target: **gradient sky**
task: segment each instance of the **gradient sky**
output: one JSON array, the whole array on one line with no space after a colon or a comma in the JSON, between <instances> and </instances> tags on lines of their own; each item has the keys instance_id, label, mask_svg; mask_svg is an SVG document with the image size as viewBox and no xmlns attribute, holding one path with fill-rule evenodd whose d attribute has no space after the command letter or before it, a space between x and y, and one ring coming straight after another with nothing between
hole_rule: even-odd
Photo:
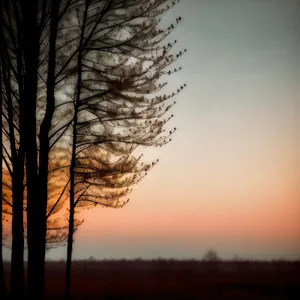
<instances>
[{"instance_id":1,"label":"gradient sky","mask_svg":"<svg viewBox=\"0 0 300 300\"><path fill-rule=\"evenodd\" d=\"M172 33L172 39L177 39L179 48L188 48L188 52L176 64L184 69L170 77L168 90L176 89L181 83L188 83L187 89L178 96L173 112L176 116L171 123L178 128L172 142L165 147L145 150L146 159L159 158L160 162L132 192L129 204L122 209L97 208L81 213L85 221L75 236L74 258L86 258L93 256L98 259L137 258L201 258L206 250L213 248L222 258L231 258L236 254L244 258L267 259L282 257L291 259L300 258L300 48L300 4L298 0L183 0L165 16L166 23L182 15L182 24ZM66 248L58 248L47 253L47 259L65 258Z\"/></svg>"}]
</instances>

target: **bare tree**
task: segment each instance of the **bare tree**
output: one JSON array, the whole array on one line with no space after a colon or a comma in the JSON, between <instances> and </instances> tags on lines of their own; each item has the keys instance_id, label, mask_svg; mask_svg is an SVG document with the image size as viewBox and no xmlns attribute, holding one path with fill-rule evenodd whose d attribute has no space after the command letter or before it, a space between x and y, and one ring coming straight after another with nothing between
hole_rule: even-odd
<instances>
[{"instance_id":1,"label":"bare tree","mask_svg":"<svg viewBox=\"0 0 300 300\"><path fill-rule=\"evenodd\" d=\"M3 77L4 94L2 132L7 140L1 143L5 154L3 158L7 170L11 178L11 187L6 183L6 188L11 190L11 202L6 203L12 207L12 244L11 275L13 298L22 293L24 281L23 259L24 245L24 224L26 225L28 241L28 290L30 297L42 298L45 251L47 234L52 229L51 238L48 234L48 239L64 240L55 227L46 231L46 223L50 221L49 217L53 214L54 209L50 208L51 213L47 213L48 205L48 186L49 130L52 120L54 97L54 79L56 51L55 52L56 30L59 19L64 13L64 7L73 4L77 1L44 0L36 1L14 1L1 1L1 40L4 44L1 48L1 70ZM46 97L45 107L38 107L38 89L42 80ZM43 49L47 54L46 58L40 60L40 45L48 45ZM23 219L23 213L25 205L26 209L27 223ZM60 16L58 11L60 4L62 4ZM26 179L26 195L24 195L24 187ZM44 74L46 79L40 78ZM26 197L26 205L23 202ZM24 176L26 170L26 178Z\"/></svg>"},{"instance_id":2,"label":"bare tree","mask_svg":"<svg viewBox=\"0 0 300 300\"><path fill-rule=\"evenodd\" d=\"M164 126L174 115L164 118L175 102L170 103L170 99L177 95L185 86L185 83L173 94L156 96L167 83L158 83L159 79L180 69L168 69L185 51L180 51L175 55L169 54L176 41L163 45L162 43L176 27L172 24L166 29L158 29L158 17L169 10L168 1L80 1L82 5L70 8L67 15L72 21L72 31L58 48L65 54L60 56L62 69L57 73L58 82L63 81L69 90L65 102L59 105L69 107L71 120L66 122L67 126L72 123L72 131L70 173L70 209L66 277L66 296L70 297L70 282L73 235L73 218L77 204L83 206L92 203L112 207L124 205L120 199L129 193L131 185L135 184L142 178L142 174L155 165L139 165L140 159L134 158L133 152L139 146L161 146L171 141L170 137L176 129L166 132ZM105 161L101 155L109 153L111 161ZM114 159L120 159L121 163L113 164ZM181 21L180 16L175 23Z\"/></svg>"},{"instance_id":3,"label":"bare tree","mask_svg":"<svg viewBox=\"0 0 300 300\"><path fill-rule=\"evenodd\" d=\"M142 164L134 152L138 146L161 146L169 142L174 129L166 133L165 124L173 117L166 115L174 104L169 101L183 89L184 84L175 93L156 96L167 83L158 81L165 75L178 71L169 68L185 51L172 55L171 51L176 41L162 45L176 26L171 25L166 29L160 29L158 17L170 9L168 0L20 0L4 1L6 10L1 16L1 28L3 44L1 55L3 82L4 118L2 132L6 140L2 144L4 153L3 158L6 170L11 178L11 187L7 184L5 193L12 194L12 232L13 236L12 261L15 292L23 289L23 271L24 223L28 241L28 288L29 298L43 298L45 252L47 236L58 244L63 241L68 229L68 265L66 273L70 274L73 233L80 224L74 216L76 207L88 207L92 204L116 207L124 204L122 198L130 192L130 186L137 183L154 164ZM50 216L62 210L67 189L69 194L69 216L68 225L59 224ZM59 195L53 196L51 185L51 173L58 171L67 175L62 184ZM51 160L62 151L67 158L65 164L53 168ZM23 217L25 207L26 223Z\"/></svg>"},{"instance_id":4,"label":"bare tree","mask_svg":"<svg viewBox=\"0 0 300 300\"><path fill-rule=\"evenodd\" d=\"M208 251L204 254L203 259L205 261L211 262L215 262L220 261L220 259L216 252L214 250L210 250Z\"/></svg>"},{"instance_id":5,"label":"bare tree","mask_svg":"<svg viewBox=\"0 0 300 300\"><path fill-rule=\"evenodd\" d=\"M0 248L0 293L1 299L5 299L6 297L6 289L4 273L4 267L2 246L3 240L3 209L2 190L2 186L1 184L0 191L0 239L1 243ZM1 164L0 173L0 182L2 182L3 173L2 172L2 155L3 157L2 150L2 96L2 75L1 60L0 63L0 127L1 125L0 142L1 146L0 147L0 160ZM0 4L0 15L2 15L2 4ZM1 37L0 39L0 48L1 46Z\"/></svg>"},{"instance_id":6,"label":"bare tree","mask_svg":"<svg viewBox=\"0 0 300 300\"><path fill-rule=\"evenodd\" d=\"M11 279L12 284L11 289L15 299L18 291L22 294L24 283L24 272L23 259L24 251L23 220L23 187L24 165L24 148L19 133L21 129L20 123L15 123L19 113L16 104L22 91L23 80L20 76L22 69L20 59L22 58L14 54L22 52L22 45L21 38L14 24L18 21L10 14L15 8L9 1L1 1L1 13L0 17L1 21L1 53L2 97L2 134L5 140L2 140L2 148L4 152L2 157L6 167L11 177L13 193L12 194L12 230L14 233L12 239Z\"/></svg>"}]
</instances>

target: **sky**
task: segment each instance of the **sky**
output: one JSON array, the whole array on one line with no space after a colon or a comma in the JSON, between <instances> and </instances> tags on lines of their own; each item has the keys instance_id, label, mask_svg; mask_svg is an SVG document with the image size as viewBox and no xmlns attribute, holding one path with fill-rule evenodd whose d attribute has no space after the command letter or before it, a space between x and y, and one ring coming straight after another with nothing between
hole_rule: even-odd
<instances>
[{"instance_id":1,"label":"sky","mask_svg":"<svg viewBox=\"0 0 300 300\"><path fill-rule=\"evenodd\" d=\"M176 99L177 103L172 112L175 116L170 127L178 127L171 143L162 148L145 149L145 156L149 159L160 158L159 162L130 194L130 201L123 209L94 208L81 214L85 221L75 235L74 259L83 259L92 256L97 259L169 258L184 259L201 259L207 250L214 249L221 258L230 259L236 255L246 259L300 258L300 47L300 2L296 0L182 0L164 18L165 25L181 16L183 21L172 34L172 39L178 39L177 50L188 48L188 52L175 64L184 68L169 78L168 92L185 83L187 87ZM66 248L60 247L47 253L48 260L65 258Z\"/></svg>"}]
</instances>

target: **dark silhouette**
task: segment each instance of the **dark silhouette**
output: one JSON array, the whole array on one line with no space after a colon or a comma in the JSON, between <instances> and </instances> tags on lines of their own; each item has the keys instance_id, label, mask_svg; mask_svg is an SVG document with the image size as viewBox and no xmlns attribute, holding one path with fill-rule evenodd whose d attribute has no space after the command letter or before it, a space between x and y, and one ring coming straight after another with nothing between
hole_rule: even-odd
<instances>
[{"instance_id":1,"label":"dark silhouette","mask_svg":"<svg viewBox=\"0 0 300 300\"><path fill-rule=\"evenodd\" d=\"M41 33L47 22L45 11L46 6L55 1L2 1L1 22L1 38L3 46L1 50L1 69L3 76L5 119L3 130L9 141L9 146L3 146L6 155L3 160L12 179L12 248L11 271L11 285L12 297L16 298L23 294L24 276L23 263L24 239L23 214L24 206L23 202L24 196L24 165L26 169L26 184L27 196L26 200L28 251L28 291L29 297L41 298L43 288L46 224L47 190L43 184L47 179L48 174L43 167L48 163L48 159L44 162L47 152L45 142L49 134L40 128L39 137L40 144L38 150L36 120L39 57ZM38 163L38 158L45 163ZM26 165L24 160L26 154Z\"/></svg>"},{"instance_id":2,"label":"dark silhouette","mask_svg":"<svg viewBox=\"0 0 300 300\"><path fill-rule=\"evenodd\" d=\"M0 17L1 33L1 46L0 50L2 83L1 85L2 93L2 132L7 140L6 146L2 139L2 148L5 154L2 158L11 177L12 201L12 230L13 234L12 241L11 272L11 288L13 298L17 298L17 291L22 294L24 286L24 280L23 253L24 249L23 208L23 187L24 165L24 137L18 139L19 133L24 128L20 124L16 122L16 118L19 113L16 103L22 98L22 80L19 75L22 73L21 68L15 69L12 61L19 61L16 63L19 67L21 57L15 54L22 52L23 44L17 27L12 24L13 22L10 12L16 8L10 1L1 1L1 13ZM16 93L16 86L20 87L18 93ZM12 79L14 74L15 81Z\"/></svg>"},{"instance_id":3,"label":"dark silhouette","mask_svg":"<svg viewBox=\"0 0 300 300\"><path fill-rule=\"evenodd\" d=\"M171 33L174 27L164 30L158 28L158 16L169 10L164 5L164 1L154 1L146 5L140 1L125 1L121 4L113 1L94 2L84 1L80 8L75 7L73 23L74 34L70 35L71 41L63 40L63 46L59 46L66 54L65 58L67 62L62 64L65 68L63 81L71 86L66 104L73 103L72 112L72 146L70 168L70 199L69 230L67 249L66 288L66 297L70 298L72 246L73 242L75 208L79 206L100 205L108 207L122 207L125 203L120 199L130 192L129 187L139 182L144 175L156 162L144 165L139 163L141 157L135 158L132 154L137 146L161 146L171 141L170 137L177 128L165 134L164 126L173 115L164 119L165 115L174 104L167 101L176 95L153 96L149 99L144 96L159 92L165 84L157 85L156 82L167 73L165 69L184 53L182 52L174 57L169 53L174 43L164 46L160 43ZM113 34L108 36L107 29L114 33L121 25L127 31L128 37L123 38ZM67 81L76 77L75 87ZM145 19L141 23L135 22L141 18ZM74 63L71 63L69 57L74 57ZM117 10L123 11L123 13L114 14ZM180 88L176 94L183 89L185 85ZM132 58L132 64L127 63ZM71 8L68 13L72 15ZM148 67L143 66L148 62ZM112 162L118 160L117 164ZM69 68L65 67L69 63Z\"/></svg>"},{"instance_id":4,"label":"dark silhouette","mask_svg":"<svg viewBox=\"0 0 300 300\"><path fill-rule=\"evenodd\" d=\"M0 248L0 295L1 299L5 299L6 297L6 289L4 273L3 254L2 248L3 246L3 210L2 189L2 185L1 183L0 192L0 197L1 201L0 206L0 239L1 243ZM2 69L0 64L0 123L1 129L0 140L1 144L0 151L0 160L2 165L2 158L3 154L2 145L2 98L3 100L2 91L2 76L1 71ZM2 183L3 174L2 170L2 166L1 165L0 172L0 182ZM0 15L2 15L2 4L0 4ZM1 46L1 34L0 36L0 48ZM0 62L1 64L1 59Z\"/></svg>"},{"instance_id":5,"label":"dark silhouette","mask_svg":"<svg viewBox=\"0 0 300 300\"><path fill-rule=\"evenodd\" d=\"M1 43L0 61L1 67L2 132L5 139L2 143L4 165L2 171L6 179L2 179L3 199L6 208L4 212L12 215L12 239L11 284L12 297L17 299L24 289L24 235L27 239L28 250L27 289L29 299L43 299L45 264L45 252L48 246L58 246L68 237L66 280L66 296L70 297L70 285L73 233L82 222L75 217L76 209L100 205L110 207L121 207L128 202L122 199L131 191L130 186L138 183L156 163L148 164L141 163L141 156L135 157L134 150L139 146L162 146L170 141L170 137L176 129L166 132L164 126L173 116L166 115L175 102L169 103L185 86L170 95L155 96L167 83L157 83L162 77L182 69L167 70L185 51L173 55L169 53L176 41L161 45L176 26L160 29L158 17L170 9L165 0L144 1L90 0L14 0L10 1L2 0L1 5L0 35ZM69 219L67 223L58 222L57 214L64 211L69 196ZM60 163L54 158L61 155L64 159ZM54 179L60 177L60 181L56 183ZM181 18L176 18L178 24Z\"/></svg>"},{"instance_id":6,"label":"dark silhouette","mask_svg":"<svg viewBox=\"0 0 300 300\"><path fill-rule=\"evenodd\" d=\"M204 254L203 259L205 261L212 262L216 262L221 260L220 259L217 254L214 250L209 250Z\"/></svg>"}]
</instances>

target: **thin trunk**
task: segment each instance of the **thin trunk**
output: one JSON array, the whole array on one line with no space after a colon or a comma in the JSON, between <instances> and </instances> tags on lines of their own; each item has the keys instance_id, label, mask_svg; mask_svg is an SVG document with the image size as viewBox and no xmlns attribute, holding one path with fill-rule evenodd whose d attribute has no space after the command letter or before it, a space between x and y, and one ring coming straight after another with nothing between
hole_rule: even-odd
<instances>
[{"instance_id":1,"label":"thin trunk","mask_svg":"<svg viewBox=\"0 0 300 300\"><path fill-rule=\"evenodd\" d=\"M3 222L2 220L3 216L2 197L2 185L1 183L0 194L1 199L0 208L0 238L1 242L0 251L0 298L2 299L6 299L6 289L4 271L4 267L2 246L3 240ZM0 179L2 183L2 168L1 166L0 175ZM0 154L1 156L1 164L2 162L2 154ZM1 149L0 151L2 152L2 146ZM2 145L2 141L1 140L1 145Z\"/></svg>"},{"instance_id":2,"label":"thin trunk","mask_svg":"<svg viewBox=\"0 0 300 300\"><path fill-rule=\"evenodd\" d=\"M19 294L23 294L24 288L24 239L23 216L23 188L24 166L23 138L20 134L20 146L17 154L14 130L14 125L13 100L11 96L12 86L11 88L10 79L11 75L9 66L5 62L5 55L3 49L1 49L2 64L3 70L2 74L3 76L3 81L6 93L7 109L7 113L9 137L13 170L12 179L12 211L13 215L12 220L12 241L11 264L11 292L13 299L17 299Z\"/></svg>"},{"instance_id":3,"label":"thin trunk","mask_svg":"<svg viewBox=\"0 0 300 300\"><path fill-rule=\"evenodd\" d=\"M72 154L70 168L70 200L69 207L70 205L69 222L69 228L67 246L67 251L66 274L66 289L65 291L66 299L70 299L71 295L71 271L73 243L74 227L75 200L74 198L75 188L75 179L76 157L77 131L77 127L79 106L81 90L82 72L82 50L86 20L87 16L87 12L89 5L89 1L87 1L84 13L81 35L80 40L78 57L77 64L78 73L76 89L76 96L74 106L73 136L72 139Z\"/></svg>"},{"instance_id":4,"label":"thin trunk","mask_svg":"<svg viewBox=\"0 0 300 300\"><path fill-rule=\"evenodd\" d=\"M18 295L23 295L24 289L24 240L23 217L23 187L24 165L24 157L23 150L20 150L18 156L17 160L14 164L13 176L12 181L13 203L12 233L12 242L11 265L11 294L13 299L18 299L21 297Z\"/></svg>"},{"instance_id":5,"label":"thin trunk","mask_svg":"<svg viewBox=\"0 0 300 300\"><path fill-rule=\"evenodd\" d=\"M67 243L67 252L66 271L66 284L65 289L66 287L65 293L66 299L70 299L71 297L71 269L72 257L72 253L74 226L74 205L71 205L71 204L71 199L72 197L74 202L74 197L70 196L70 202L71 208L70 206L69 226L68 238ZM71 191L72 187L70 187Z\"/></svg>"},{"instance_id":6,"label":"thin trunk","mask_svg":"<svg viewBox=\"0 0 300 300\"><path fill-rule=\"evenodd\" d=\"M1 163L0 172L0 181L1 185L0 190L0 202L1 200L0 207L0 239L1 243L0 248L0 295L1 299L5 299L6 297L6 289L4 273L3 254L2 250L3 232L3 222L2 220L3 216L2 195L2 181L3 177L2 168L2 157L3 153L2 144L3 140L2 139L2 96L3 98L2 91L2 73L1 75L2 70L2 66L0 63L0 126L1 130L0 135L0 159ZM0 5L0 18L2 14L1 7L1 3ZM0 42L1 44L1 39Z\"/></svg>"},{"instance_id":7,"label":"thin trunk","mask_svg":"<svg viewBox=\"0 0 300 300\"><path fill-rule=\"evenodd\" d=\"M47 220L46 215L48 195L48 171L49 149L49 133L53 116L55 104L54 90L55 88L55 76L56 54L56 42L58 22L58 18L57 18L60 0L53 0L51 4L51 18L50 31L48 67L47 88L47 99L46 112L40 128L39 140L40 142L39 171L38 179L39 181L39 222L40 226L39 239L40 257L41 271L40 275L44 283L45 263L46 232L47 228L46 224Z\"/></svg>"},{"instance_id":8,"label":"thin trunk","mask_svg":"<svg viewBox=\"0 0 300 300\"><path fill-rule=\"evenodd\" d=\"M10 143L12 151L13 165L12 185L13 207L12 234L13 232L11 262L11 294L13 299L19 299L20 295L24 296L24 218L23 214L24 196L24 189L23 185L24 181L24 164L25 160L24 143L24 116L20 114L19 123L20 136L19 139L19 148L17 152L16 147L16 138L14 132L14 110L12 98L10 93L11 89L11 85L8 90L8 103L9 125ZM13 12L15 15L17 21L16 30L18 49L16 54L17 56L17 80L19 91L19 101L24 102L23 93L23 83L22 72L23 64L22 60L23 54L22 25L20 22L18 10L19 6L16 2L13 1ZM8 85L10 85L10 72L8 78Z\"/></svg>"},{"instance_id":9,"label":"thin trunk","mask_svg":"<svg viewBox=\"0 0 300 300\"><path fill-rule=\"evenodd\" d=\"M6 292L5 277L4 270L3 253L2 249L3 233L3 223L2 219L3 215L2 210L2 202L1 200L0 209L0 223L1 221L0 228L0 237L1 241L0 254L0 295L1 299L6 299ZM1 181L2 179L2 167L0 173ZM0 194L2 200L2 187L1 186L1 190Z\"/></svg>"},{"instance_id":10,"label":"thin trunk","mask_svg":"<svg viewBox=\"0 0 300 300\"><path fill-rule=\"evenodd\" d=\"M43 299L44 273L44 265L43 224L43 206L39 198L38 168L37 159L36 122L37 83L37 75L39 51L39 43L37 25L37 0L25 0L21 2L22 8L22 14L24 17L24 58L25 64L24 87L24 96L20 104L20 115L24 116L25 140L26 164L27 188L27 211L28 245L28 299Z\"/></svg>"}]
</instances>

